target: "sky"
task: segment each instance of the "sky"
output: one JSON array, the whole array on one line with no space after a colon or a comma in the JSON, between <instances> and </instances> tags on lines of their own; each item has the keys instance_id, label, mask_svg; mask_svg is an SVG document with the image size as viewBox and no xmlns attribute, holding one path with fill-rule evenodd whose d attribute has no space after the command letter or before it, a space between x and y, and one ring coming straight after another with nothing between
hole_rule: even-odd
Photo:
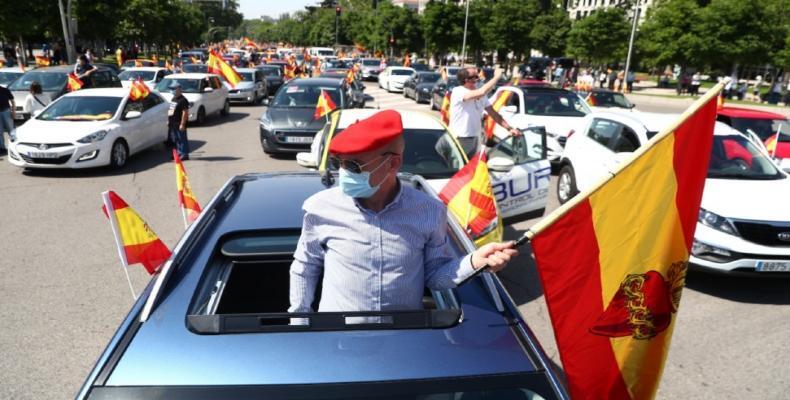
<instances>
[{"instance_id":1,"label":"sky","mask_svg":"<svg viewBox=\"0 0 790 400\"><path fill-rule=\"evenodd\" d=\"M267 15L276 18L282 14L304 9L305 6L317 4L318 0L239 0L239 11L244 15L244 19L253 19L258 18L262 15Z\"/></svg>"}]
</instances>

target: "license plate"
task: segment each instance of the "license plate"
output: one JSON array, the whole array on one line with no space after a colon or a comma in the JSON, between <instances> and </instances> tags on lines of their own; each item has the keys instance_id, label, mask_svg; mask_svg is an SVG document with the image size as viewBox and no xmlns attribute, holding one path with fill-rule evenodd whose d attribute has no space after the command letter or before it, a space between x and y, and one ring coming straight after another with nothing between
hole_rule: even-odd
<instances>
[{"instance_id":1,"label":"license plate","mask_svg":"<svg viewBox=\"0 0 790 400\"><path fill-rule=\"evenodd\" d=\"M38 152L31 151L27 153L28 156L34 158L58 158L58 153Z\"/></svg>"},{"instance_id":2,"label":"license plate","mask_svg":"<svg viewBox=\"0 0 790 400\"><path fill-rule=\"evenodd\" d=\"M313 142L313 137L290 136L289 136L285 136L285 142L289 143L293 143L310 144Z\"/></svg>"},{"instance_id":3,"label":"license plate","mask_svg":"<svg viewBox=\"0 0 790 400\"><path fill-rule=\"evenodd\" d=\"M24 120L24 115L20 113L15 113L14 118L16 120Z\"/></svg>"},{"instance_id":4,"label":"license plate","mask_svg":"<svg viewBox=\"0 0 790 400\"><path fill-rule=\"evenodd\" d=\"M759 261L756 266L756 271L765 272L790 272L790 262L785 262L763 261Z\"/></svg>"}]
</instances>

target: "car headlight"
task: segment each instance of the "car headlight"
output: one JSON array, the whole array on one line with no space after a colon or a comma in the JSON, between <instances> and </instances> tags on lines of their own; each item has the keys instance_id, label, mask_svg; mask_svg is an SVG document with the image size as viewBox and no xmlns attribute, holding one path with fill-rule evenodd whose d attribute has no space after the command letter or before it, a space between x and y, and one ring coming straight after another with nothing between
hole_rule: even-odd
<instances>
[{"instance_id":1,"label":"car headlight","mask_svg":"<svg viewBox=\"0 0 790 400\"><path fill-rule=\"evenodd\" d=\"M736 236L740 236L732 222L728 219L706 210L700 207L698 218L698 221L704 225L725 233Z\"/></svg>"},{"instance_id":2,"label":"car headlight","mask_svg":"<svg viewBox=\"0 0 790 400\"><path fill-rule=\"evenodd\" d=\"M85 144L92 143L100 141L104 139L108 132L108 130L102 130L95 132L84 137L78 140L77 141L77 142Z\"/></svg>"},{"instance_id":3,"label":"car headlight","mask_svg":"<svg viewBox=\"0 0 790 400\"><path fill-rule=\"evenodd\" d=\"M261 117L260 120L260 124L263 129L267 130L271 130L272 122L271 118L269 117L268 113L264 113Z\"/></svg>"}]
</instances>

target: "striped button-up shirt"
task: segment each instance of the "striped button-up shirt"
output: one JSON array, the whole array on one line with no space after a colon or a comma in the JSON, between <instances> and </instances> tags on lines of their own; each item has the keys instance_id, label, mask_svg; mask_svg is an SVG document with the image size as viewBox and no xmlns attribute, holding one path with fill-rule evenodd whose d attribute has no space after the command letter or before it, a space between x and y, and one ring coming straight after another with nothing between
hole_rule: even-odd
<instances>
[{"instance_id":1,"label":"striped button-up shirt","mask_svg":"<svg viewBox=\"0 0 790 400\"><path fill-rule=\"evenodd\" d=\"M424 288L440 289L453 287L474 272L469 255L458 259L453 255L447 231L446 208L442 203L413 188L402 185L394 200L378 213L368 210L337 187L319 192L305 201L303 227L290 271L290 312L311 312L316 288L323 271L322 290L318 311L369 311L421 309Z\"/></svg>"}]
</instances>

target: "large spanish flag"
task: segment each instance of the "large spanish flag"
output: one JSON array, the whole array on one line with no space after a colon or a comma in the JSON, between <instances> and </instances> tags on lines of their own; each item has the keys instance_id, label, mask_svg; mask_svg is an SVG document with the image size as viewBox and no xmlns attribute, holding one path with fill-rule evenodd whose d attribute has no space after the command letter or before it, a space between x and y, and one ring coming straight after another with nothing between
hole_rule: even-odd
<instances>
[{"instance_id":1,"label":"large spanish flag","mask_svg":"<svg viewBox=\"0 0 790 400\"><path fill-rule=\"evenodd\" d=\"M481 234L489 224L497 218L497 212L490 181L485 152L481 150L479 155L475 157L455 174L448 182L439 194L439 198L445 203L465 229L469 229L475 235Z\"/></svg>"},{"instance_id":2,"label":"large spanish flag","mask_svg":"<svg viewBox=\"0 0 790 400\"><path fill-rule=\"evenodd\" d=\"M498 112L507 102L514 93L508 90L503 90L499 92L492 106L494 110ZM485 139L488 140L492 139L494 136L494 130L496 126L496 122L494 120L491 116L486 115L484 119L484 131Z\"/></svg>"},{"instance_id":3,"label":"large spanish flag","mask_svg":"<svg viewBox=\"0 0 790 400\"><path fill-rule=\"evenodd\" d=\"M170 257L171 252L167 247L151 229L145 221L122 199L114 191L107 191L102 193L104 213L110 220L122 262L125 266L137 263L143 264L149 274L154 274L160 265Z\"/></svg>"},{"instance_id":4,"label":"large spanish flag","mask_svg":"<svg viewBox=\"0 0 790 400\"><path fill-rule=\"evenodd\" d=\"M716 96L723 86L719 84L687 110L676 124L656 136L592 189L580 194L530 229L527 235L531 240L564 370L574 399L649 399L655 396L670 343L694 234L710 156L716 112Z\"/></svg>"},{"instance_id":5,"label":"large spanish flag","mask_svg":"<svg viewBox=\"0 0 790 400\"><path fill-rule=\"evenodd\" d=\"M327 92L323 89L321 89L321 92L318 98L314 115L314 119L318 119L328 114L337 108L336 104L334 103L332 99Z\"/></svg>"},{"instance_id":6,"label":"large spanish flag","mask_svg":"<svg viewBox=\"0 0 790 400\"><path fill-rule=\"evenodd\" d=\"M183 164L176 150L174 148L172 152L175 166L179 204L182 210L185 226L187 226L196 220L202 210L192 190Z\"/></svg>"},{"instance_id":7,"label":"large spanish flag","mask_svg":"<svg viewBox=\"0 0 790 400\"><path fill-rule=\"evenodd\" d=\"M233 87L234 87L243 79L234 68L230 65L219 55L215 51L210 51L207 64L210 73L213 73L224 77L227 82Z\"/></svg>"}]
</instances>

